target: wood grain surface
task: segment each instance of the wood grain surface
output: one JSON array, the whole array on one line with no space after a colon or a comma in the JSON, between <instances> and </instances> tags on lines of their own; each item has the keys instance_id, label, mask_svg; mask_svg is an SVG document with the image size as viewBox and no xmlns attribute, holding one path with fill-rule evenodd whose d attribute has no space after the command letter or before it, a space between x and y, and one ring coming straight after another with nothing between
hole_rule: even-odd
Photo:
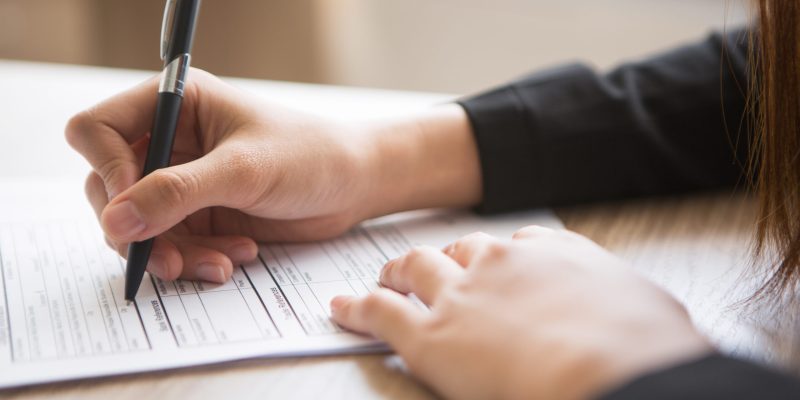
<instances>
[{"instance_id":1,"label":"wood grain surface","mask_svg":"<svg viewBox=\"0 0 800 400\"><path fill-rule=\"evenodd\" d=\"M436 396L396 367L391 356L383 354L270 360L253 360L206 367L62 383L3 391L0 396L5 399L94 399L137 400L153 398L190 398L194 400L234 399L238 400L271 398L292 399L324 398L329 399L385 398L394 399L428 399ZM689 236L704 240L713 240L714 235L740 233L746 238L752 228L754 205L752 199L742 195L716 194L649 200L642 200L562 209L557 212L568 228L588 236L625 259L643 241L668 241Z\"/></svg>"}]
</instances>

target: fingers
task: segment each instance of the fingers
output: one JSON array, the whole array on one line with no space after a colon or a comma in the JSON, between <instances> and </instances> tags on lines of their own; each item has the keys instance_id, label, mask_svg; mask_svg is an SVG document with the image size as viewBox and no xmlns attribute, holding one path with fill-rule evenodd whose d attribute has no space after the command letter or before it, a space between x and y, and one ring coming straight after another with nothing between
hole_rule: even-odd
<instances>
[{"instance_id":1,"label":"fingers","mask_svg":"<svg viewBox=\"0 0 800 400\"><path fill-rule=\"evenodd\" d=\"M257 255L257 245L252 239L241 236L211 236L170 234L156 239L147 269L153 274L164 280L173 280L179 278L194 280L203 280L222 284L230 278L234 265L254 259ZM108 202L103 183L96 173L90 173L86 183L87 196L95 211L99 216ZM106 237L107 243L123 257L127 256L127 242L118 242Z\"/></svg>"},{"instance_id":2,"label":"fingers","mask_svg":"<svg viewBox=\"0 0 800 400\"><path fill-rule=\"evenodd\" d=\"M217 283L223 283L230 279L234 266L253 259L257 256L257 248L255 242L247 238L236 236L188 236L172 234L156 237L147 268L150 273L164 280L169 281L177 279L196 280L202 280ZM125 258L127 250L127 245L122 245L117 247L118 252Z\"/></svg>"},{"instance_id":3,"label":"fingers","mask_svg":"<svg viewBox=\"0 0 800 400\"><path fill-rule=\"evenodd\" d=\"M173 280L178 277L183 267L183 260L180 252L176 246L171 241L161 237L157 237L154 241L150 256L148 260L147 271L165 280ZM119 245L119 251L123 257L127 255L127 245Z\"/></svg>"},{"instance_id":4,"label":"fingers","mask_svg":"<svg viewBox=\"0 0 800 400\"><path fill-rule=\"evenodd\" d=\"M69 121L65 130L66 141L87 160L105 183L108 192L112 197L134 183L140 173L135 155L130 145L143 137L149 131L155 107L157 80L154 78L128 91L111 98L86 111L78 114Z\"/></svg>"},{"instance_id":5,"label":"fingers","mask_svg":"<svg viewBox=\"0 0 800 400\"><path fill-rule=\"evenodd\" d=\"M258 253L258 249L257 245L253 239L247 237L230 235L231 236L205 236L195 235L183 239L199 246L215 250L223 254L234 264L239 264L251 261L257 257Z\"/></svg>"},{"instance_id":6,"label":"fingers","mask_svg":"<svg viewBox=\"0 0 800 400\"><path fill-rule=\"evenodd\" d=\"M75 139L74 143L84 143L88 137L94 137L98 133L94 131L72 131L69 127L83 127L97 129L110 128L128 143L133 143L142 137L150 130L157 100L157 87L159 83L159 77L155 76L126 91L118 94L75 116L68 122L67 139Z\"/></svg>"},{"instance_id":7,"label":"fingers","mask_svg":"<svg viewBox=\"0 0 800 400\"><path fill-rule=\"evenodd\" d=\"M164 280L184 279L191 280L202 280L217 283L223 283L230 279L234 267L242 263L253 260L257 255L257 245L251 239L238 236L208 236L167 234L169 235L156 238L156 245L162 242L161 247L164 259L161 265L152 266L148 264L148 270L155 275ZM155 248L152 253L157 253Z\"/></svg>"},{"instance_id":8,"label":"fingers","mask_svg":"<svg viewBox=\"0 0 800 400\"><path fill-rule=\"evenodd\" d=\"M424 246L415 248L403 256L388 263L384 268L381 274L380 281L382 285L401 293L413 293L426 304L432 304L445 285L453 282L464 274L463 269L452 259L436 248Z\"/></svg>"},{"instance_id":9,"label":"fingers","mask_svg":"<svg viewBox=\"0 0 800 400\"><path fill-rule=\"evenodd\" d=\"M217 283L225 283L230 277L233 270L233 265L230 259L226 255L221 252L211 248L198 245L188 241L175 241L176 246L181 255L182 263L181 268L173 269L166 271L167 275L164 279L171 280L179 277L183 279L192 280L202 280Z\"/></svg>"},{"instance_id":10,"label":"fingers","mask_svg":"<svg viewBox=\"0 0 800 400\"><path fill-rule=\"evenodd\" d=\"M94 172L90 172L85 181L85 193L95 213L98 218L109 201L105 186L102 180L98 174Z\"/></svg>"},{"instance_id":11,"label":"fingers","mask_svg":"<svg viewBox=\"0 0 800 400\"><path fill-rule=\"evenodd\" d=\"M368 334L385 341L401 354L405 354L414 348L414 344L418 339L421 324L425 321L426 316L422 310L410 302L405 296L387 289L380 288L365 297L358 298L347 296L337 296L331 302L332 317L335 322L348 329L358 332Z\"/></svg>"},{"instance_id":12,"label":"fingers","mask_svg":"<svg viewBox=\"0 0 800 400\"><path fill-rule=\"evenodd\" d=\"M85 183L85 192L88 200L98 219L106 205L108 204L108 195L106 191L104 183L98 174L94 172L90 172ZM104 234L105 241L109 247L117 251L121 256L126 257L127 246L121 246L117 243L111 240L108 236Z\"/></svg>"},{"instance_id":13,"label":"fingers","mask_svg":"<svg viewBox=\"0 0 800 400\"><path fill-rule=\"evenodd\" d=\"M479 254L485 250L489 246L495 244L500 243L500 240L492 236L482 232L476 232L465 236L444 248L443 252L454 260L463 267L467 267L475 258Z\"/></svg>"},{"instance_id":14,"label":"fingers","mask_svg":"<svg viewBox=\"0 0 800 400\"><path fill-rule=\"evenodd\" d=\"M231 276L233 265L249 261L257 257L257 245L252 239L241 236L206 236L194 235L190 236L174 235L167 237L158 237L154 245L153 255L148 266L149 271L160 278L166 280L172 280L179 277L185 279L197 279L220 283L227 281ZM87 197L98 216L108 202L103 183L97 174L91 172L86 182ZM127 256L127 243L119 244L106 237L107 244L123 257Z\"/></svg>"},{"instance_id":15,"label":"fingers","mask_svg":"<svg viewBox=\"0 0 800 400\"><path fill-rule=\"evenodd\" d=\"M237 207L240 194L248 191L248 183L237 178L234 171L224 167L224 162L215 150L204 157L191 162L158 170L148 175L113 199L102 212L100 219L102 227L112 240L119 242L129 242L143 240L161 234L181 221L187 216L203 208L214 206Z\"/></svg>"}]
</instances>

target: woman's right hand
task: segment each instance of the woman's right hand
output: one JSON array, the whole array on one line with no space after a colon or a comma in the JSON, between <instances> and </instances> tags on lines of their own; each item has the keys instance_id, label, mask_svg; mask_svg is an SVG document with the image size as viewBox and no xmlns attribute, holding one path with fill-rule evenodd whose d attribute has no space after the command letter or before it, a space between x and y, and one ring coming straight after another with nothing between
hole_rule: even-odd
<instances>
[{"instance_id":1,"label":"woman's right hand","mask_svg":"<svg viewBox=\"0 0 800 400\"><path fill-rule=\"evenodd\" d=\"M86 184L86 192L111 245L125 258L128 243L157 236L147 270L165 280L180 278L223 282L229 278L234 264L256 258L256 241L301 241L322 239L338 235L363 219L406 209L437 206L465 206L479 202L480 182L477 154L463 111L456 105L439 106L424 114L401 120L358 124L333 121L292 110L253 97L200 70L191 69L173 150L171 165L139 180L155 108L158 80L154 78L73 117L66 127L66 139L93 167Z\"/></svg>"},{"instance_id":2,"label":"woman's right hand","mask_svg":"<svg viewBox=\"0 0 800 400\"><path fill-rule=\"evenodd\" d=\"M412 373L445 398L460 399L572 399L595 398L645 374L697 359L714 351L707 339L695 329L685 308L667 292L638 275L620 259L583 236L567 231L531 226L517 231L509 241L481 233L467 235L443 249L418 247L385 264L380 277L381 288L363 297L338 296L331 301L333 319L341 326L383 339L401 356ZM407 293L413 293L430 308L425 311L408 299Z\"/></svg>"}]
</instances>

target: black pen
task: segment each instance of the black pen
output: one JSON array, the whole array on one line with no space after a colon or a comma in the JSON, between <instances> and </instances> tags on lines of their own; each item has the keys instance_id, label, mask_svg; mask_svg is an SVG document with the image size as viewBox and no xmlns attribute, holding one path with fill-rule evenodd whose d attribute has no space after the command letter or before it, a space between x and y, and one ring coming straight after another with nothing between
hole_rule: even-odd
<instances>
[{"instance_id":1,"label":"black pen","mask_svg":"<svg viewBox=\"0 0 800 400\"><path fill-rule=\"evenodd\" d=\"M190 51L192 44L200 0L167 0L162 23L161 38L161 57L164 61L164 67L159 86L156 110L142 176L169 165L182 102L186 75L190 65ZM128 256L126 268L125 299L133 302L143 278L153 245L154 237L143 241L131 243L128 248Z\"/></svg>"}]
</instances>

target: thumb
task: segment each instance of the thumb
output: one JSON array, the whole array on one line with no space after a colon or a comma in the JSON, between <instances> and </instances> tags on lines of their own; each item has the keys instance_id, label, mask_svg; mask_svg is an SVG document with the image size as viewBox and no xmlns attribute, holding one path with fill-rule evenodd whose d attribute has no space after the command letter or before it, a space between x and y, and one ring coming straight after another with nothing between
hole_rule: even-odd
<instances>
[{"instance_id":1,"label":"thumb","mask_svg":"<svg viewBox=\"0 0 800 400\"><path fill-rule=\"evenodd\" d=\"M218 161L219 157L212 152L202 158L183 164L157 170L145 177L117 196L105 207L100 218L101 225L111 239L121 243L144 240L158 235L171 228L193 213L201 209L214 206L236 207L242 197L241 192L252 185L242 184L240 174L226 164Z\"/></svg>"}]
</instances>

